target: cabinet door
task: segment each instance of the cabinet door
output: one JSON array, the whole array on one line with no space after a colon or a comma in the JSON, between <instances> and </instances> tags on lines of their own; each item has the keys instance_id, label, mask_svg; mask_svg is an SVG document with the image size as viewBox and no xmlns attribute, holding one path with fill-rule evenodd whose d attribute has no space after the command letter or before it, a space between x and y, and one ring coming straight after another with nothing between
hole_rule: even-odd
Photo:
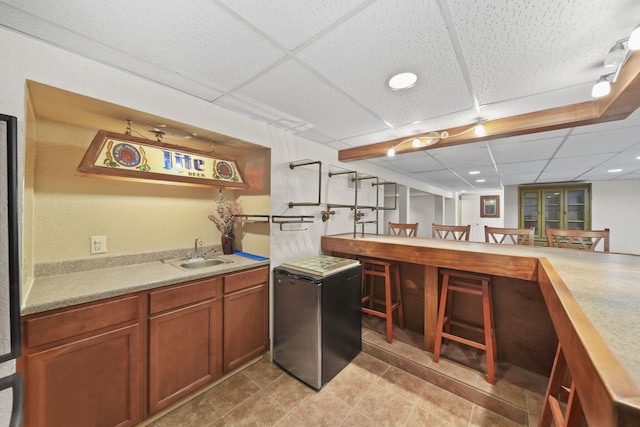
<instances>
[{"instance_id":1,"label":"cabinet door","mask_svg":"<svg viewBox=\"0 0 640 427\"><path fill-rule=\"evenodd\" d=\"M540 230L540 210L539 191L522 191L522 213L523 217L521 222L524 228L536 227L536 231L535 232L537 236L541 236L542 234Z\"/></svg>"},{"instance_id":2,"label":"cabinet door","mask_svg":"<svg viewBox=\"0 0 640 427\"><path fill-rule=\"evenodd\" d=\"M220 300L209 300L150 317L149 327L149 412L155 413L211 381L221 376L221 337L222 309Z\"/></svg>"},{"instance_id":3,"label":"cabinet door","mask_svg":"<svg viewBox=\"0 0 640 427\"><path fill-rule=\"evenodd\" d=\"M70 426L122 427L136 425L140 420L140 389L139 385L140 361L138 353L139 343L139 326L136 324L25 356L26 373L27 371L25 426L51 427Z\"/></svg>"},{"instance_id":4,"label":"cabinet door","mask_svg":"<svg viewBox=\"0 0 640 427\"><path fill-rule=\"evenodd\" d=\"M583 189L570 189L566 191L566 205L565 209L566 213L566 228L570 230L585 230L587 221L586 208L588 203L587 192Z\"/></svg>"},{"instance_id":5,"label":"cabinet door","mask_svg":"<svg viewBox=\"0 0 640 427\"><path fill-rule=\"evenodd\" d=\"M562 192L558 190L552 189L542 193L544 208L544 226L555 229L562 229L563 227L562 215L563 211Z\"/></svg>"},{"instance_id":6,"label":"cabinet door","mask_svg":"<svg viewBox=\"0 0 640 427\"><path fill-rule=\"evenodd\" d=\"M224 347L223 364L225 373L232 370L265 352L268 348L268 284L266 283L257 286L229 294L224 296Z\"/></svg>"}]
</instances>

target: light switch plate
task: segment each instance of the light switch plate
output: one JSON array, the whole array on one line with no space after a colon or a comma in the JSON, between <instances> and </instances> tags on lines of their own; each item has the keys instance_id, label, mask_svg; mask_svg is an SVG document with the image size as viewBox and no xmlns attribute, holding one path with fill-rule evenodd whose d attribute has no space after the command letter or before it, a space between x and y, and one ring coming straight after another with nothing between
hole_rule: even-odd
<instances>
[{"instance_id":1,"label":"light switch plate","mask_svg":"<svg viewBox=\"0 0 640 427\"><path fill-rule=\"evenodd\" d=\"M90 254L101 254L107 252L107 246L106 236L91 236L90 241Z\"/></svg>"}]
</instances>

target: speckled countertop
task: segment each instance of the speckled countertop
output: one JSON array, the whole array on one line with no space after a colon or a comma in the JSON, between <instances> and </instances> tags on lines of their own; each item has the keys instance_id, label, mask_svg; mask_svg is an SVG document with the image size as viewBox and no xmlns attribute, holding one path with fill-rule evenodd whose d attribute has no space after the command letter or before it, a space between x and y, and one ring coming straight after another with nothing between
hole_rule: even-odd
<instances>
[{"instance_id":1,"label":"speckled countertop","mask_svg":"<svg viewBox=\"0 0 640 427\"><path fill-rule=\"evenodd\" d=\"M136 264L117 265L107 262L100 268L78 271L75 266L69 271L69 263L58 266L57 274L53 274L36 277L21 307L21 314L26 315L136 292L201 278L269 264L269 260L259 261L237 255L217 255L216 257L232 262L210 267L189 270L183 269L167 262L147 260Z\"/></svg>"}]
</instances>

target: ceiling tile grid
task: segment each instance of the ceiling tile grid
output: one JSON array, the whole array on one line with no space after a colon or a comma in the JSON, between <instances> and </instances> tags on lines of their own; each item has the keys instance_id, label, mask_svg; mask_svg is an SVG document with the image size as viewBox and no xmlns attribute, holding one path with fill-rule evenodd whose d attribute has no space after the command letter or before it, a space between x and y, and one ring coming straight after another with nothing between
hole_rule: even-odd
<instances>
[{"instance_id":1,"label":"ceiling tile grid","mask_svg":"<svg viewBox=\"0 0 640 427\"><path fill-rule=\"evenodd\" d=\"M248 84L237 92L242 95L270 105L283 111L295 111L297 116L311 124L324 134L336 140L357 134L365 133L371 129L380 129L385 127L384 123L368 111L327 83L319 79L305 67L293 60L286 60L257 79Z\"/></svg>"},{"instance_id":2,"label":"ceiling tile grid","mask_svg":"<svg viewBox=\"0 0 640 427\"><path fill-rule=\"evenodd\" d=\"M401 125L469 108L473 106L436 1L408 0L400 3L392 0L379 0L352 18L301 51L298 56L347 93L369 108L393 126ZM418 81L414 87L405 91L392 91L385 82L394 74L402 71L412 71L418 75Z\"/></svg>"},{"instance_id":3,"label":"ceiling tile grid","mask_svg":"<svg viewBox=\"0 0 640 427\"><path fill-rule=\"evenodd\" d=\"M321 2L315 1L285 0L270 0L266 9L262 0L219 0L218 2L229 8L287 49L293 51L313 37L330 27L337 21L342 19L355 9L359 9L368 5L372 0L325 0Z\"/></svg>"}]
</instances>

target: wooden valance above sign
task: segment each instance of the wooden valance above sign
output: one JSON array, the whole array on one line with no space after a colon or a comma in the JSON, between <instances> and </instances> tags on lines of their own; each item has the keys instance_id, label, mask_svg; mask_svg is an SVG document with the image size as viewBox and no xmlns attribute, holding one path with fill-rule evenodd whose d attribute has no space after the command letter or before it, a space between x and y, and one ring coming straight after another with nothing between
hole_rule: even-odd
<instances>
[{"instance_id":1,"label":"wooden valance above sign","mask_svg":"<svg viewBox=\"0 0 640 427\"><path fill-rule=\"evenodd\" d=\"M165 183L199 186L207 186L239 189L248 187L235 160L231 157L204 151L102 130L95 136L77 169L76 175L118 179L165 181Z\"/></svg>"}]
</instances>

